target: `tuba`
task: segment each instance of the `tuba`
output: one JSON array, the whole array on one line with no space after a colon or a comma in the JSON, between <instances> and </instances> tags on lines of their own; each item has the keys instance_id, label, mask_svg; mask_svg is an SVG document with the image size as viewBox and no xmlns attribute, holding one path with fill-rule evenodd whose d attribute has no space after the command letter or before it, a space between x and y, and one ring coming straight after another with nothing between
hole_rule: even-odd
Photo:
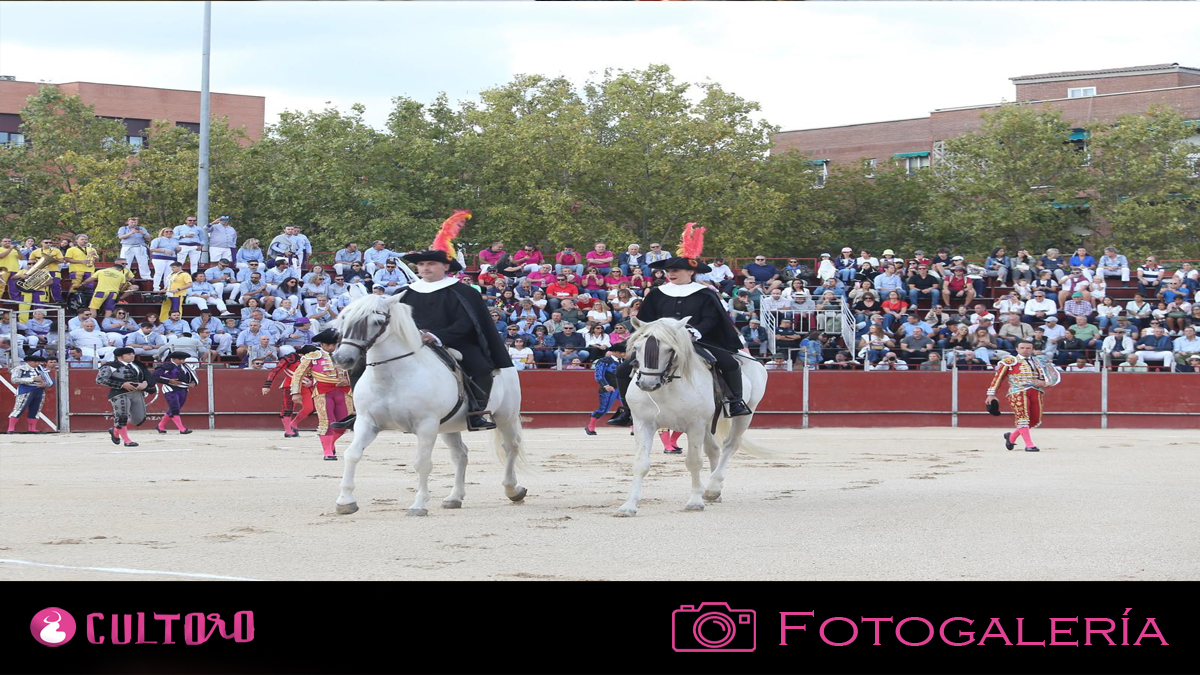
<instances>
[{"instance_id":1,"label":"tuba","mask_svg":"<svg viewBox=\"0 0 1200 675\"><path fill-rule=\"evenodd\" d=\"M15 285L20 289L26 292L40 292L49 286L52 281L52 275L51 270L44 269L58 261L48 256L43 256L34 267L15 280Z\"/></svg>"}]
</instances>

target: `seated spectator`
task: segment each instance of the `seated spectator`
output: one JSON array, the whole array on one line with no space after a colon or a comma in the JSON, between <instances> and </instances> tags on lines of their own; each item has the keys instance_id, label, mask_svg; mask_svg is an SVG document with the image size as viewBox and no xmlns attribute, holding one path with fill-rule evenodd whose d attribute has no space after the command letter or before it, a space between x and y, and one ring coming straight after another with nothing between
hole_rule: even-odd
<instances>
[{"instance_id":1,"label":"seated spectator","mask_svg":"<svg viewBox=\"0 0 1200 675\"><path fill-rule=\"evenodd\" d=\"M534 307L532 298L524 298L519 301L518 307L508 317L508 321L515 323L520 321L526 317L531 317L539 323L545 322L549 318L546 314Z\"/></svg>"},{"instance_id":2,"label":"seated spectator","mask_svg":"<svg viewBox=\"0 0 1200 675\"><path fill-rule=\"evenodd\" d=\"M1159 265L1155 256L1147 256L1144 265L1138 267L1137 272L1139 293L1144 297L1155 297L1158 293L1160 287L1166 272L1165 268Z\"/></svg>"},{"instance_id":3,"label":"seated spectator","mask_svg":"<svg viewBox=\"0 0 1200 675\"><path fill-rule=\"evenodd\" d=\"M901 275L897 271L897 266L894 264L884 264L883 269L883 273L876 276L873 281L875 287L879 293L886 296L889 292L894 291L900 293L904 291L904 281Z\"/></svg>"},{"instance_id":4,"label":"seated spectator","mask_svg":"<svg viewBox=\"0 0 1200 675\"><path fill-rule=\"evenodd\" d=\"M961 266L955 266L951 271L951 276L945 279L942 285L942 303L949 305L959 302L970 305L976 296L976 292L973 286L967 278L965 268Z\"/></svg>"},{"instance_id":5,"label":"seated spectator","mask_svg":"<svg viewBox=\"0 0 1200 675\"><path fill-rule=\"evenodd\" d=\"M741 333L748 349L753 354L757 350L759 357L766 357L769 347L769 337L766 330L762 328L759 320L755 318L749 320L749 324L741 329Z\"/></svg>"},{"instance_id":6,"label":"seated spectator","mask_svg":"<svg viewBox=\"0 0 1200 675\"><path fill-rule=\"evenodd\" d=\"M1127 354L1133 353L1135 349L1134 341L1127 336L1124 329L1119 326L1113 330L1113 334L1105 338L1102 344L1101 352L1106 358L1106 362L1110 364L1124 361Z\"/></svg>"},{"instance_id":7,"label":"seated spectator","mask_svg":"<svg viewBox=\"0 0 1200 675\"><path fill-rule=\"evenodd\" d=\"M782 287L775 287L770 290L769 296L764 297L760 306L761 310L764 314L769 313L773 314L776 318L776 325L779 325L784 320L794 321L793 305L791 299L783 296L783 291Z\"/></svg>"},{"instance_id":8,"label":"seated spectator","mask_svg":"<svg viewBox=\"0 0 1200 675\"><path fill-rule=\"evenodd\" d=\"M886 325L886 319L883 318L884 312L881 304L876 300L876 296L873 293L869 292L864 295L862 299L853 305L857 324L861 326L869 322L872 316L879 315Z\"/></svg>"},{"instance_id":9,"label":"seated spectator","mask_svg":"<svg viewBox=\"0 0 1200 675\"><path fill-rule=\"evenodd\" d=\"M1200 354L1200 338L1197 334L1197 327L1193 325L1189 325L1184 328L1181 336L1177 337L1173 342L1172 348L1175 354L1175 359L1176 363L1183 365L1194 355Z\"/></svg>"},{"instance_id":10,"label":"seated spectator","mask_svg":"<svg viewBox=\"0 0 1200 675\"><path fill-rule=\"evenodd\" d=\"M510 359L517 370L522 370L535 368L535 358L533 350L529 347L525 336L515 338L513 347L508 349Z\"/></svg>"},{"instance_id":11,"label":"seated spectator","mask_svg":"<svg viewBox=\"0 0 1200 675\"><path fill-rule=\"evenodd\" d=\"M1141 293L1134 294L1134 299L1127 303L1125 309L1132 323L1139 328L1145 327L1151 317L1153 309L1152 305L1145 301L1145 296Z\"/></svg>"},{"instance_id":12,"label":"seated spectator","mask_svg":"<svg viewBox=\"0 0 1200 675\"><path fill-rule=\"evenodd\" d=\"M1015 287L1019 281L1023 280L1027 283L1032 283L1037 274L1037 262L1035 258L1031 256L1026 249L1019 249L1016 255L1010 261L1010 273Z\"/></svg>"},{"instance_id":13,"label":"seated spectator","mask_svg":"<svg viewBox=\"0 0 1200 675\"><path fill-rule=\"evenodd\" d=\"M969 350L964 352L958 352L956 357L955 366L958 370L973 371L985 370L989 369L989 364L978 359L974 353Z\"/></svg>"},{"instance_id":14,"label":"seated spectator","mask_svg":"<svg viewBox=\"0 0 1200 675\"><path fill-rule=\"evenodd\" d=\"M1031 340L1035 331L1031 325L1022 321L1020 316L1016 314L1009 314L1007 319L997 332L997 342L1000 348L1011 351L1015 351L1016 345L1020 340Z\"/></svg>"},{"instance_id":15,"label":"seated spectator","mask_svg":"<svg viewBox=\"0 0 1200 675\"><path fill-rule=\"evenodd\" d=\"M783 285L790 286L792 281L798 280L804 282L813 276L812 270L802 264L798 258L789 258L787 265L780 271L780 280Z\"/></svg>"},{"instance_id":16,"label":"seated spectator","mask_svg":"<svg viewBox=\"0 0 1200 675\"><path fill-rule=\"evenodd\" d=\"M938 304L925 314L924 321L934 329L938 329L947 326L950 320L950 315L947 313L942 305Z\"/></svg>"},{"instance_id":17,"label":"seated spectator","mask_svg":"<svg viewBox=\"0 0 1200 675\"><path fill-rule=\"evenodd\" d=\"M1169 335L1178 336L1187 324L1188 315L1184 308L1186 302L1180 298L1176 298L1166 307L1166 318L1165 322Z\"/></svg>"},{"instance_id":18,"label":"seated spectator","mask_svg":"<svg viewBox=\"0 0 1200 675\"><path fill-rule=\"evenodd\" d=\"M511 323L505 327L504 338L509 341L514 340L519 337L524 337L527 339L532 336L522 332L522 328L519 324Z\"/></svg>"},{"instance_id":19,"label":"seated spectator","mask_svg":"<svg viewBox=\"0 0 1200 675\"><path fill-rule=\"evenodd\" d=\"M566 275L559 273L556 278L555 282L546 287L545 291L548 298L548 307L550 311L558 310L563 301L568 299L572 300L580 294L579 288L573 284L569 283Z\"/></svg>"},{"instance_id":20,"label":"seated spectator","mask_svg":"<svg viewBox=\"0 0 1200 675\"><path fill-rule=\"evenodd\" d=\"M1125 361L1118 366L1118 371L1123 372L1149 372L1148 366L1144 363L1139 354L1134 353L1126 354Z\"/></svg>"},{"instance_id":21,"label":"seated spectator","mask_svg":"<svg viewBox=\"0 0 1200 675\"><path fill-rule=\"evenodd\" d=\"M1081 268L1072 268L1071 273L1063 278L1060 283L1060 289L1058 293L1057 300L1060 306L1064 305L1075 293L1079 293L1082 299L1090 301L1090 282L1083 273Z\"/></svg>"},{"instance_id":22,"label":"seated spectator","mask_svg":"<svg viewBox=\"0 0 1200 675\"><path fill-rule=\"evenodd\" d=\"M617 262L621 275L625 277L630 277L633 269L641 269L644 275L649 275L649 268L646 262L645 255L641 251L639 243L629 244L626 251L618 255Z\"/></svg>"},{"instance_id":23,"label":"seated spectator","mask_svg":"<svg viewBox=\"0 0 1200 675\"><path fill-rule=\"evenodd\" d=\"M319 295L316 299L315 303L308 311L307 316L314 325L314 331L319 332L338 317L338 311L325 295Z\"/></svg>"},{"instance_id":24,"label":"seated spectator","mask_svg":"<svg viewBox=\"0 0 1200 675\"><path fill-rule=\"evenodd\" d=\"M765 256L760 255L755 257L753 262L747 264L740 272L747 278L753 278L759 285L769 290L777 287L781 287L783 283L780 278L780 271L775 267L767 263Z\"/></svg>"},{"instance_id":25,"label":"seated spectator","mask_svg":"<svg viewBox=\"0 0 1200 675\"><path fill-rule=\"evenodd\" d=\"M535 244L526 244L522 249L513 254L512 259L515 264L523 265L522 276L526 276L540 270L544 260L544 256Z\"/></svg>"},{"instance_id":26,"label":"seated spectator","mask_svg":"<svg viewBox=\"0 0 1200 675\"><path fill-rule=\"evenodd\" d=\"M883 312L885 330L892 331L894 326L903 322L907 319L909 307L909 303L901 299L900 292L896 290L890 290L885 301L881 305Z\"/></svg>"},{"instance_id":27,"label":"seated spectator","mask_svg":"<svg viewBox=\"0 0 1200 675\"><path fill-rule=\"evenodd\" d=\"M1085 358L1085 345L1083 341L1079 339L1072 328L1065 337L1061 339L1057 346L1057 350L1055 356L1055 362L1060 365L1064 364Z\"/></svg>"},{"instance_id":28,"label":"seated spectator","mask_svg":"<svg viewBox=\"0 0 1200 675\"><path fill-rule=\"evenodd\" d=\"M1044 327L1044 335L1047 341L1045 352L1047 356L1052 358L1056 352L1058 343L1066 336L1066 329L1059 324L1057 316L1051 316L1046 319Z\"/></svg>"},{"instance_id":29,"label":"seated spectator","mask_svg":"<svg viewBox=\"0 0 1200 675\"><path fill-rule=\"evenodd\" d=\"M735 275L732 271L726 264L724 258L718 257L710 264L711 272L700 276L718 287L723 294L728 294L732 292L734 284ZM651 284L652 279L647 279L647 285ZM655 270L656 273L662 270Z\"/></svg>"},{"instance_id":30,"label":"seated spectator","mask_svg":"<svg viewBox=\"0 0 1200 675\"><path fill-rule=\"evenodd\" d=\"M819 282L823 284L827 281L836 278L837 269L833 262L831 254L827 253L821 253L820 258L816 272L816 277Z\"/></svg>"},{"instance_id":31,"label":"seated spectator","mask_svg":"<svg viewBox=\"0 0 1200 675\"><path fill-rule=\"evenodd\" d=\"M730 301L730 315L735 323L742 323L748 321L757 317L756 305L750 300L749 291L744 288L738 290Z\"/></svg>"},{"instance_id":32,"label":"seated spectator","mask_svg":"<svg viewBox=\"0 0 1200 675\"><path fill-rule=\"evenodd\" d=\"M614 266L615 261L615 257L612 252L607 250L606 244L602 242L596 242L593 251L589 251L586 255L586 261L589 266L593 266L597 268L600 274L607 275Z\"/></svg>"},{"instance_id":33,"label":"seated spectator","mask_svg":"<svg viewBox=\"0 0 1200 675\"><path fill-rule=\"evenodd\" d=\"M867 364L872 364L880 360L891 350L895 348L895 342L886 334L881 323L871 325L866 333L861 339L858 346L858 353L863 356Z\"/></svg>"},{"instance_id":34,"label":"seated spectator","mask_svg":"<svg viewBox=\"0 0 1200 675\"><path fill-rule=\"evenodd\" d=\"M942 360L940 354L935 351L931 351L928 355L927 360L921 364L919 370L926 371L942 371Z\"/></svg>"},{"instance_id":35,"label":"seated spectator","mask_svg":"<svg viewBox=\"0 0 1200 675\"><path fill-rule=\"evenodd\" d=\"M850 353L842 349L836 353L833 359L826 361L823 365L825 369L838 370L854 370L861 366L861 363L853 359Z\"/></svg>"},{"instance_id":36,"label":"seated spectator","mask_svg":"<svg viewBox=\"0 0 1200 675\"><path fill-rule=\"evenodd\" d=\"M925 362L935 346L933 340L919 327L915 327L910 336L904 338L900 341L901 353L902 358L908 363L921 363Z\"/></svg>"},{"instance_id":37,"label":"seated spectator","mask_svg":"<svg viewBox=\"0 0 1200 675\"><path fill-rule=\"evenodd\" d=\"M587 331L585 338L585 345L589 354L604 354L611 345L610 337L605 331L604 325L596 324L591 324Z\"/></svg>"},{"instance_id":38,"label":"seated spectator","mask_svg":"<svg viewBox=\"0 0 1200 675\"><path fill-rule=\"evenodd\" d=\"M539 325L534 327L532 336L529 342L529 347L533 350L534 360L536 364L546 364L553 363L555 359L555 344L552 336L545 325Z\"/></svg>"},{"instance_id":39,"label":"seated spectator","mask_svg":"<svg viewBox=\"0 0 1200 675\"><path fill-rule=\"evenodd\" d=\"M1118 254L1116 248L1110 246L1105 249L1105 255L1098 261L1097 274L1095 278L1120 277L1123 282L1128 282L1130 279L1130 270L1128 262L1125 256Z\"/></svg>"},{"instance_id":40,"label":"seated spectator","mask_svg":"<svg viewBox=\"0 0 1200 675\"><path fill-rule=\"evenodd\" d=\"M565 244L562 250L555 255L555 263L554 270L556 274L561 274L565 268L574 271L576 275L582 275L584 271L583 258L580 253L576 252L572 244Z\"/></svg>"},{"instance_id":41,"label":"seated spectator","mask_svg":"<svg viewBox=\"0 0 1200 675\"><path fill-rule=\"evenodd\" d=\"M1079 268L1087 280L1091 282L1097 268L1097 263L1094 257L1090 255L1085 247L1079 247L1073 255L1068 259L1068 265L1072 268Z\"/></svg>"},{"instance_id":42,"label":"seated spectator","mask_svg":"<svg viewBox=\"0 0 1200 675\"><path fill-rule=\"evenodd\" d=\"M1070 326L1069 330L1074 333L1077 338L1083 341L1086 349L1093 350L1098 347L1098 340L1101 333L1099 329L1094 325L1088 322L1087 318L1082 316L1076 316L1074 325Z\"/></svg>"},{"instance_id":43,"label":"seated spectator","mask_svg":"<svg viewBox=\"0 0 1200 675\"><path fill-rule=\"evenodd\" d=\"M1044 256L1038 261L1038 268L1039 276L1044 272L1048 272L1053 276L1055 280L1060 280L1067 274L1068 264L1067 260L1063 258L1057 248L1048 248Z\"/></svg>"},{"instance_id":44,"label":"seated spectator","mask_svg":"<svg viewBox=\"0 0 1200 675\"><path fill-rule=\"evenodd\" d=\"M904 337L911 337L915 329L920 329L926 337L933 338L935 331L933 327L926 321L921 320L916 312L907 315L905 322L899 326L896 333Z\"/></svg>"},{"instance_id":45,"label":"seated spectator","mask_svg":"<svg viewBox=\"0 0 1200 675\"><path fill-rule=\"evenodd\" d=\"M931 306L941 305L941 285L939 279L930 274L928 265L918 265L916 274L907 278L909 304L914 308L918 307L919 300L923 297L929 299Z\"/></svg>"},{"instance_id":46,"label":"seated spectator","mask_svg":"<svg viewBox=\"0 0 1200 675\"><path fill-rule=\"evenodd\" d=\"M986 319L994 324L996 317L992 313L988 312L986 306L982 303L975 303L973 312L967 317L972 330L979 326L982 321Z\"/></svg>"},{"instance_id":47,"label":"seated spectator","mask_svg":"<svg viewBox=\"0 0 1200 675\"><path fill-rule=\"evenodd\" d=\"M1117 317L1121 314L1122 310L1120 306L1114 303L1112 297L1105 297L1100 300L1100 304L1096 308L1099 328L1102 333L1111 325L1115 325Z\"/></svg>"},{"instance_id":48,"label":"seated spectator","mask_svg":"<svg viewBox=\"0 0 1200 675\"><path fill-rule=\"evenodd\" d=\"M981 327L975 330L972 334L972 348L976 356L984 363L990 363L995 354L995 352L999 347L994 338L986 328Z\"/></svg>"},{"instance_id":49,"label":"seated spectator","mask_svg":"<svg viewBox=\"0 0 1200 675\"><path fill-rule=\"evenodd\" d=\"M848 284L854 281L857 271L858 266L855 258L853 254L853 249L849 247L844 247L841 251L839 255L834 261L834 266L836 270L836 277L844 283Z\"/></svg>"},{"instance_id":50,"label":"seated spectator","mask_svg":"<svg viewBox=\"0 0 1200 675\"><path fill-rule=\"evenodd\" d=\"M794 330L792 326L792 322L788 319L782 319L778 322L775 332L776 349L784 350L792 357L792 350L798 348L803 337Z\"/></svg>"},{"instance_id":51,"label":"seated spectator","mask_svg":"<svg viewBox=\"0 0 1200 675\"><path fill-rule=\"evenodd\" d=\"M1016 280L1013 288L1013 292L1016 293L1019 299L1025 302L1032 298L1033 288L1029 279L1022 278Z\"/></svg>"},{"instance_id":52,"label":"seated spectator","mask_svg":"<svg viewBox=\"0 0 1200 675\"><path fill-rule=\"evenodd\" d=\"M788 365L786 357L782 354L772 354L769 361L764 366L766 370L788 370Z\"/></svg>"},{"instance_id":53,"label":"seated spectator","mask_svg":"<svg viewBox=\"0 0 1200 675\"><path fill-rule=\"evenodd\" d=\"M831 291L826 289L819 302L814 304L817 328L829 333L840 333L842 328L842 301Z\"/></svg>"},{"instance_id":54,"label":"seated spectator","mask_svg":"<svg viewBox=\"0 0 1200 675\"><path fill-rule=\"evenodd\" d=\"M562 301L559 308L563 321L569 324L573 324L577 329L582 328L585 324L586 315L583 311L577 308L573 300L568 298Z\"/></svg>"},{"instance_id":55,"label":"seated spectator","mask_svg":"<svg viewBox=\"0 0 1200 675\"><path fill-rule=\"evenodd\" d=\"M799 351L797 357L797 364L806 364L809 369L817 369L823 360L825 351L828 345L828 337L817 330L812 330L799 342Z\"/></svg>"},{"instance_id":56,"label":"seated spectator","mask_svg":"<svg viewBox=\"0 0 1200 675\"><path fill-rule=\"evenodd\" d=\"M1093 364L1080 356L1074 363L1067 366L1065 370L1068 372L1098 372Z\"/></svg>"},{"instance_id":57,"label":"seated spectator","mask_svg":"<svg viewBox=\"0 0 1200 675\"><path fill-rule=\"evenodd\" d=\"M997 247L986 260L984 266L984 275L997 279L997 285L1004 286L1009 275L1011 263L1007 255L1004 247Z\"/></svg>"},{"instance_id":58,"label":"seated spectator","mask_svg":"<svg viewBox=\"0 0 1200 675\"><path fill-rule=\"evenodd\" d=\"M894 352L888 351L877 364L873 365L868 364L865 369L869 371L904 371L908 370L908 364L902 360L898 358Z\"/></svg>"},{"instance_id":59,"label":"seated spectator","mask_svg":"<svg viewBox=\"0 0 1200 675\"><path fill-rule=\"evenodd\" d=\"M1161 326L1155 326L1152 334L1144 335L1136 342L1135 351L1143 361L1149 361L1160 362L1164 365L1171 365L1174 360L1172 341Z\"/></svg>"},{"instance_id":60,"label":"seated spectator","mask_svg":"<svg viewBox=\"0 0 1200 675\"><path fill-rule=\"evenodd\" d=\"M570 358L577 356L586 360L590 354L586 351L586 339L577 333L575 325L568 320L564 320L561 330L553 335L556 350L555 355L560 361L569 362ZM564 358L564 351L568 348L573 348L572 352Z\"/></svg>"},{"instance_id":61,"label":"seated spectator","mask_svg":"<svg viewBox=\"0 0 1200 675\"><path fill-rule=\"evenodd\" d=\"M1084 298L1082 292L1075 291L1063 307L1064 314L1073 320L1076 317L1089 318L1095 309L1093 305Z\"/></svg>"},{"instance_id":62,"label":"seated spectator","mask_svg":"<svg viewBox=\"0 0 1200 675\"><path fill-rule=\"evenodd\" d=\"M1033 299L1026 303L1023 313L1022 320L1027 323L1031 323L1045 321L1057 314L1057 308L1053 300L1047 298L1045 289L1038 288L1034 292Z\"/></svg>"},{"instance_id":63,"label":"seated spectator","mask_svg":"<svg viewBox=\"0 0 1200 675\"><path fill-rule=\"evenodd\" d=\"M1182 373L1200 373L1200 355L1193 355L1188 358L1187 363L1177 366L1176 371Z\"/></svg>"}]
</instances>

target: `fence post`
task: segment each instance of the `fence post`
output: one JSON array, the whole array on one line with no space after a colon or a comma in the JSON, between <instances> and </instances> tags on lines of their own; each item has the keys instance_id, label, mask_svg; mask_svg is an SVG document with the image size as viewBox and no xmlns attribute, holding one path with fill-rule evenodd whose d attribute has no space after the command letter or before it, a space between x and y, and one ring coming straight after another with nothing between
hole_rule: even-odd
<instances>
[{"instance_id":1,"label":"fence post","mask_svg":"<svg viewBox=\"0 0 1200 675\"><path fill-rule=\"evenodd\" d=\"M1101 429L1107 429L1108 401L1108 381L1109 369L1106 363L1101 369L1101 418L1100 423Z\"/></svg>"},{"instance_id":2,"label":"fence post","mask_svg":"<svg viewBox=\"0 0 1200 675\"><path fill-rule=\"evenodd\" d=\"M213 379L213 371L212 364L210 361L206 367L206 371L208 379L207 386L208 395L207 397L208 405L209 427L210 431L215 429L215 383Z\"/></svg>"},{"instance_id":3,"label":"fence post","mask_svg":"<svg viewBox=\"0 0 1200 675\"><path fill-rule=\"evenodd\" d=\"M809 370L806 366L803 370L802 383L802 429L809 429Z\"/></svg>"},{"instance_id":4,"label":"fence post","mask_svg":"<svg viewBox=\"0 0 1200 675\"><path fill-rule=\"evenodd\" d=\"M60 432L69 433L71 429L70 420L70 372L67 361L66 332L66 309L61 306L58 310L58 339L59 373L57 396L59 413L58 426Z\"/></svg>"},{"instance_id":5,"label":"fence post","mask_svg":"<svg viewBox=\"0 0 1200 675\"><path fill-rule=\"evenodd\" d=\"M951 409L952 419L952 428L958 428L959 398L959 384L957 363L951 368L952 376L952 405Z\"/></svg>"}]
</instances>

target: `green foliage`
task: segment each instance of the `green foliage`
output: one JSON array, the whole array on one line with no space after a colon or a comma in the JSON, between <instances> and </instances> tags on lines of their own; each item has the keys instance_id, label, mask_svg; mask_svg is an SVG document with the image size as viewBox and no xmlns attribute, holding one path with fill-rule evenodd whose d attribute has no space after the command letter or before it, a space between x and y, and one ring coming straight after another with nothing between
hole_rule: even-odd
<instances>
[{"instance_id":1,"label":"green foliage","mask_svg":"<svg viewBox=\"0 0 1200 675\"><path fill-rule=\"evenodd\" d=\"M713 83L681 83L663 64L640 70L607 70L578 85L564 78L524 74L454 106L442 94L428 104L397 96L382 130L365 124L363 107L284 112L256 144L214 118L210 136L210 214L232 216L241 238L268 241L287 224L303 225L317 250L336 250L349 241L385 240L395 250L428 246L440 223L456 208L470 208L475 215L457 241L473 252L499 238L511 249L532 242L550 253L566 242L586 251L597 240L619 251L632 242L675 248L684 222L707 226L706 254L730 257L810 255L842 248L895 249L900 255L947 246L969 257L981 257L994 246L1070 249L1090 232L1129 251L1149 250L1171 258L1200 256L1197 182L1187 161L1195 146L1180 142L1197 131L1170 107L1123 119L1114 126L1092 129L1086 155L1068 140L1071 130L1060 114L1012 104L985 115L980 130L945 143L946 158L912 174L888 161L868 177L863 166L836 165L821 187L813 160L797 152L769 153L776 128L760 118L760 107ZM115 247L115 230L132 214L152 230L177 224L195 211L199 137L166 122L153 124L148 145L135 154L125 142L122 122L97 118L77 99L48 86L32 96L22 114L28 144L0 150L0 167L11 179L0 184L8 232L18 236L87 230L101 247Z\"/></svg>"}]
</instances>

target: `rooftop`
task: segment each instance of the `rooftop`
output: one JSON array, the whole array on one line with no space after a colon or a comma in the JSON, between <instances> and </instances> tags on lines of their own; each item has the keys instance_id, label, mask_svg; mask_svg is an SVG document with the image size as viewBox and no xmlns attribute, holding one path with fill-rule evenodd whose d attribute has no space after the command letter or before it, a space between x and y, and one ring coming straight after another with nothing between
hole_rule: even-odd
<instances>
[{"instance_id":1,"label":"rooftop","mask_svg":"<svg viewBox=\"0 0 1200 675\"><path fill-rule=\"evenodd\" d=\"M1084 71L1069 71L1021 76L1010 78L1014 83L1020 83L1024 81L1054 78L1074 78L1090 76L1143 74L1152 73L1188 71L1200 74L1200 69L1180 66L1179 63L1160 64Z\"/></svg>"}]
</instances>

